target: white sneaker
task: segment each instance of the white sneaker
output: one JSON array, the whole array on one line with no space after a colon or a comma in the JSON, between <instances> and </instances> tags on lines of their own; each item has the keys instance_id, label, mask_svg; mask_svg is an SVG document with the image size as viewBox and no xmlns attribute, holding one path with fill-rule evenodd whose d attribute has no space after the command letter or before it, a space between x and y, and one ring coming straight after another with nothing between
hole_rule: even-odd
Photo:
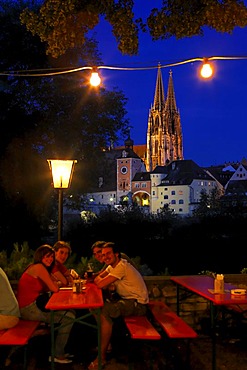
<instances>
[{"instance_id":1,"label":"white sneaker","mask_svg":"<svg viewBox=\"0 0 247 370\"><path fill-rule=\"evenodd\" d=\"M63 364L67 364L72 362L72 360L68 358L60 358L54 357L54 362ZM49 356L49 362L51 362L51 356Z\"/></svg>"}]
</instances>

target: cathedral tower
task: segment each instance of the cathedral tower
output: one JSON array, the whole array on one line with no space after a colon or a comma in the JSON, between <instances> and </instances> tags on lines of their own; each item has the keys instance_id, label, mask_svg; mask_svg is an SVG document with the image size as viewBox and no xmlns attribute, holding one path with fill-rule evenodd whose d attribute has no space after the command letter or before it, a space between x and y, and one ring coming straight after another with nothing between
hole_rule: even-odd
<instances>
[{"instance_id":1,"label":"cathedral tower","mask_svg":"<svg viewBox=\"0 0 247 370\"><path fill-rule=\"evenodd\" d=\"M156 166L163 166L174 160L182 160L183 158L182 132L180 120L180 115L177 109L172 76L172 72L170 72L167 95L166 100L165 97L162 76L160 65L158 67L154 101L153 105L150 110L148 120L147 139L146 168L148 172L153 171Z\"/></svg>"}]
</instances>

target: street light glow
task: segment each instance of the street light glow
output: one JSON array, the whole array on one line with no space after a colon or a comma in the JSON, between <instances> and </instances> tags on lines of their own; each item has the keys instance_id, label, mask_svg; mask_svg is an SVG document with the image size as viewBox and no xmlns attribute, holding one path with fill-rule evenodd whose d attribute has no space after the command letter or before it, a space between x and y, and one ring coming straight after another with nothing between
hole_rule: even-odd
<instances>
[{"instance_id":1,"label":"street light glow","mask_svg":"<svg viewBox=\"0 0 247 370\"><path fill-rule=\"evenodd\" d=\"M77 163L77 160L66 160L52 159L47 160L52 173L53 183L53 187L58 190L58 240L62 240L63 232L63 189L69 188L72 178L75 163Z\"/></svg>"},{"instance_id":2,"label":"street light glow","mask_svg":"<svg viewBox=\"0 0 247 370\"><path fill-rule=\"evenodd\" d=\"M49 165L52 172L53 184L54 188L65 189L67 189L70 185L72 174L72 169L75 162L77 161L73 160L48 160Z\"/></svg>"},{"instance_id":3,"label":"street light glow","mask_svg":"<svg viewBox=\"0 0 247 370\"><path fill-rule=\"evenodd\" d=\"M98 72L92 72L91 75L90 80L90 84L95 87L99 86L101 82L101 78L99 76Z\"/></svg>"},{"instance_id":4,"label":"street light glow","mask_svg":"<svg viewBox=\"0 0 247 370\"><path fill-rule=\"evenodd\" d=\"M213 73L213 69L210 63L209 62L205 62L201 68L200 73L203 78L207 79L211 77L212 77Z\"/></svg>"}]
</instances>

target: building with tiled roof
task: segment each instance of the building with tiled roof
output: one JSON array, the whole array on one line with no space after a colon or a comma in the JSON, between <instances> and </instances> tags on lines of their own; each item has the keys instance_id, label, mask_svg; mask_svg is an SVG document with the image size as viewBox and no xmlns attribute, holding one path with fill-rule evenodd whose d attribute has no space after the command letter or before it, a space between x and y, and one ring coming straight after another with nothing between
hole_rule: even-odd
<instances>
[{"instance_id":1,"label":"building with tiled roof","mask_svg":"<svg viewBox=\"0 0 247 370\"><path fill-rule=\"evenodd\" d=\"M160 213L165 207L169 207L174 213L183 216L192 214L199 203L202 192L209 195L212 190L217 189L222 196L225 192L229 200L230 194L236 193L238 186L240 192L247 195L247 161L243 160L241 165L237 163L229 163L222 165L202 168L192 160L184 160L183 156L182 133L180 118L176 103L172 75L170 71L167 95L165 99L161 69L158 69L153 105L149 111L146 145L135 145L129 135L123 146L112 148L105 152L105 157L100 170L97 183L87 195L87 208L97 213L107 207L116 207L136 204L152 214Z\"/></svg>"},{"instance_id":2,"label":"building with tiled roof","mask_svg":"<svg viewBox=\"0 0 247 370\"><path fill-rule=\"evenodd\" d=\"M174 161L166 166L164 171L157 171L157 169L150 174L151 178L151 189L152 193L150 209L151 213L159 213L163 208L167 206L177 214L182 215L182 216L192 214L195 208L198 204L200 200L201 194L203 192L209 195L212 190L217 187L217 183L213 177L202 168L197 165L193 160L180 160L178 161ZM160 175L157 182L157 174L161 174Z\"/></svg>"}]
</instances>

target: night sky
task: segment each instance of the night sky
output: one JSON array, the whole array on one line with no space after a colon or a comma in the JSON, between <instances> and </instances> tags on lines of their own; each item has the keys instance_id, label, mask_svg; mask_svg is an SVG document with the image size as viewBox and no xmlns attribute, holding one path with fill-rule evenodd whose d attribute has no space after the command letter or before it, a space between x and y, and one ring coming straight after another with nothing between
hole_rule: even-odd
<instances>
[{"instance_id":1,"label":"night sky","mask_svg":"<svg viewBox=\"0 0 247 370\"><path fill-rule=\"evenodd\" d=\"M214 61L215 75L211 80L203 80L198 77L198 69L202 63L196 62L178 66L162 68L165 95L168 87L169 71L172 71L176 102L180 113L183 136L184 159L191 159L201 166L207 166L240 161L247 156L247 53L247 29L237 28L230 34L221 34L205 28L205 35L178 40L174 38L154 42L148 34L142 34L140 38L140 51L137 57L124 56L118 51L116 41L112 35L110 26L103 21L96 29L98 33L99 47L104 65L122 67L146 68L164 65L198 57L225 56L246 56L245 60L226 60ZM131 127L131 136L135 144L146 144L146 136L149 110L153 102L157 72L157 68L138 71L100 70L104 86L111 89L116 87L123 91L128 100L127 107ZM139 4L136 8L136 15L144 17L149 14L149 10L161 2L156 0Z\"/></svg>"}]
</instances>

